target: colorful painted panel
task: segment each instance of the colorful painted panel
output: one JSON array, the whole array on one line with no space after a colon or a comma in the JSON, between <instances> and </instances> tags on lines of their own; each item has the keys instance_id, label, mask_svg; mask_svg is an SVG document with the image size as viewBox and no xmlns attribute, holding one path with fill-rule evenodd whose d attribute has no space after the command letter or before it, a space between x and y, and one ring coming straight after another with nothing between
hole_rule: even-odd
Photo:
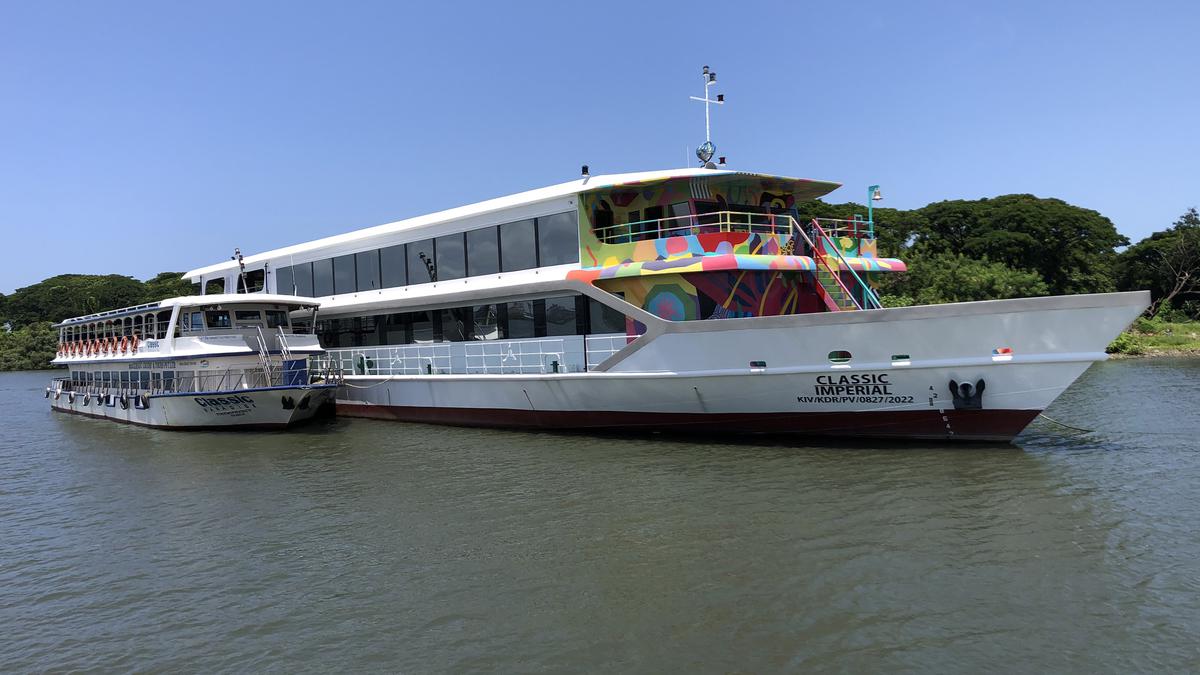
<instances>
[{"instance_id":1,"label":"colorful painted panel","mask_svg":"<svg viewBox=\"0 0 1200 675\"><path fill-rule=\"evenodd\" d=\"M625 300L661 318L672 321L734 318L817 312L823 309L810 274L768 270L731 270L718 272L674 273L651 276L635 276L600 279L596 285L610 292L621 294Z\"/></svg>"},{"instance_id":2,"label":"colorful painted panel","mask_svg":"<svg viewBox=\"0 0 1200 675\"><path fill-rule=\"evenodd\" d=\"M804 271L815 271L818 266L812 257L804 256L722 254L643 262L625 262L603 267L596 267L568 272L568 278L593 283L599 279L622 278L696 272L710 272L739 270L754 271L779 270ZM856 270L872 272L906 272L905 264L901 260L886 258L848 258L847 262ZM835 258L829 262L836 267L840 264Z\"/></svg>"}]
</instances>

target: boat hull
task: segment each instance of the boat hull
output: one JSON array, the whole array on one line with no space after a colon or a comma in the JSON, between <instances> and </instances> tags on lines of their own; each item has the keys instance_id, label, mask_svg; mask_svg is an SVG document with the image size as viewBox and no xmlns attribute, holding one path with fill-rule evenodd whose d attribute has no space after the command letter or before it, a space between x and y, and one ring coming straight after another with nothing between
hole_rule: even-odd
<instances>
[{"instance_id":1,"label":"boat hull","mask_svg":"<svg viewBox=\"0 0 1200 675\"><path fill-rule=\"evenodd\" d=\"M323 406L334 401L334 385L310 385L306 386L274 387L217 392L159 395L149 397L147 406L143 409L131 396L123 406L118 396L107 398L64 391L50 397L53 411L155 428L179 430L210 430L283 429L311 420ZM285 405L285 399L291 399L290 407Z\"/></svg>"},{"instance_id":2,"label":"boat hull","mask_svg":"<svg viewBox=\"0 0 1200 675\"><path fill-rule=\"evenodd\" d=\"M1105 346L1144 309L1148 299L1143 292L1018 300L754 319L687 322L651 326L646 335L604 363L599 372L525 375L454 374L407 376L349 376L338 392L339 415L486 427L689 432L708 434L789 433L812 436L1010 441L1095 361L1105 360ZM848 361L830 360L835 351L852 353Z\"/></svg>"}]
</instances>

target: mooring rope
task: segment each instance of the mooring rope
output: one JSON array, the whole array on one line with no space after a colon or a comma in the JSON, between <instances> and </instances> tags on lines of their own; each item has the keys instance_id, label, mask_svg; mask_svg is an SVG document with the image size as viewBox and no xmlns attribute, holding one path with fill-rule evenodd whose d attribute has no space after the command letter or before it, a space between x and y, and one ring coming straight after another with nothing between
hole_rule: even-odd
<instances>
[{"instance_id":1,"label":"mooring rope","mask_svg":"<svg viewBox=\"0 0 1200 675\"><path fill-rule=\"evenodd\" d=\"M1039 413L1039 417L1043 418L1048 421L1065 428L1082 432L1090 433L1096 430L1091 429L1087 429L1070 425L1051 418L1043 413Z\"/></svg>"}]
</instances>

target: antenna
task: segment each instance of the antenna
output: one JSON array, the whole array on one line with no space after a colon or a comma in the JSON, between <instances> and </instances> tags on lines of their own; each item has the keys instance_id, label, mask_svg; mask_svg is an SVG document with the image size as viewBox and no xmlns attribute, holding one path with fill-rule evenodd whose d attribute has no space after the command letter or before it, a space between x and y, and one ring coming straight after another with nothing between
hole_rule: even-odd
<instances>
[{"instance_id":1,"label":"antenna","mask_svg":"<svg viewBox=\"0 0 1200 675\"><path fill-rule=\"evenodd\" d=\"M724 94L718 94L714 100L709 98L709 87L716 86L716 72L711 70L709 66L705 65L702 70L702 77L704 85L704 97L690 96L691 100L700 101L705 104L705 126L706 140L704 144L697 148L696 155L705 168L716 168L710 162L716 151L716 147L711 141L710 105L714 104L719 105L724 105Z\"/></svg>"},{"instance_id":2,"label":"antenna","mask_svg":"<svg viewBox=\"0 0 1200 675\"><path fill-rule=\"evenodd\" d=\"M249 292L245 277L245 266L242 254L239 248L235 248L235 252L231 258L239 263L239 278L241 282L244 293L248 294ZM264 276L264 284L265 282L265 274Z\"/></svg>"}]
</instances>

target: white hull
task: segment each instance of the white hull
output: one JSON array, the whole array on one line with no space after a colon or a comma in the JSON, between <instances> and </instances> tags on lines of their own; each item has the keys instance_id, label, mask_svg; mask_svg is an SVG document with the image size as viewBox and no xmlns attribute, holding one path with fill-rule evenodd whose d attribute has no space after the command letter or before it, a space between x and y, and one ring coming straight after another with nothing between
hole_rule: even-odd
<instances>
[{"instance_id":1,"label":"white hull","mask_svg":"<svg viewBox=\"0 0 1200 675\"><path fill-rule=\"evenodd\" d=\"M239 390L220 392L160 395L150 396L145 409L132 397L128 397L124 406L118 395L107 398L76 392L74 396L65 391L50 395L52 410L156 428L185 429L276 429L285 428L311 419L324 404L333 400L333 385L312 385ZM285 406L285 399L291 399L291 407Z\"/></svg>"},{"instance_id":2,"label":"white hull","mask_svg":"<svg viewBox=\"0 0 1200 675\"><path fill-rule=\"evenodd\" d=\"M819 435L996 440L1010 440L1096 361L1105 360L1105 346L1146 307L1146 293L1123 293L998 301L853 312L652 324L646 334L604 363L599 372L526 375L457 375L349 376L338 392L338 412L345 415L488 426L539 428L652 429L711 433L792 432ZM844 350L854 355L848 363L830 363L829 353Z\"/></svg>"}]
</instances>

